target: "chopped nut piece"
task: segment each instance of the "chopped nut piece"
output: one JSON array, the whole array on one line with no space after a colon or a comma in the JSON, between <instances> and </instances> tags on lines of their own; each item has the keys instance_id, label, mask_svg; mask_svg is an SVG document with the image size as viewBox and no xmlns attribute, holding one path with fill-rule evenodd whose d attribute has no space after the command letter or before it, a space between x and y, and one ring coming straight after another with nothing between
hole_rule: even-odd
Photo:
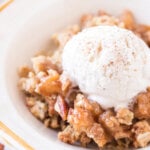
<instances>
[{"instance_id":1,"label":"chopped nut piece","mask_svg":"<svg viewBox=\"0 0 150 150\"><path fill-rule=\"evenodd\" d=\"M68 109L68 105L62 96L58 95L57 98L55 105L55 109L59 114L63 120L67 120Z\"/></svg>"},{"instance_id":2,"label":"chopped nut piece","mask_svg":"<svg viewBox=\"0 0 150 150\"><path fill-rule=\"evenodd\" d=\"M133 111L132 113L129 109L125 108L122 108L117 111L117 116L116 116L120 124L131 125L132 123L132 121L134 117Z\"/></svg>"},{"instance_id":3,"label":"chopped nut piece","mask_svg":"<svg viewBox=\"0 0 150 150\"><path fill-rule=\"evenodd\" d=\"M147 121L143 120L145 121L140 121L135 124L134 125L132 131L135 135L135 139L134 144L135 147L145 147L150 141L150 126Z\"/></svg>"},{"instance_id":4,"label":"chopped nut piece","mask_svg":"<svg viewBox=\"0 0 150 150\"><path fill-rule=\"evenodd\" d=\"M56 95L51 95L53 96L46 97L45 99L48 104L48 115L52 117L52 116L57 115L58 115L58 114L55 109L54 107L56 102Z\"/></svg>"}]
</instances>

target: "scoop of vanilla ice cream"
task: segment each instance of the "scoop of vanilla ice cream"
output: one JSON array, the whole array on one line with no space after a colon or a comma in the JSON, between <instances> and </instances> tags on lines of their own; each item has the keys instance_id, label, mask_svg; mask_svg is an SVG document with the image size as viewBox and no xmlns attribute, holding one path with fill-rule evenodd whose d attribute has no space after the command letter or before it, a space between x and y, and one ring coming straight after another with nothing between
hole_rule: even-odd
<instances>
[{"instance_id":1,"label":"scoop of vanilla ice cream","mask_svg":"<svg viewBox=\"0 0 150 150\"><path fill-rule=\"evenodd\" d=\"M62 59L62 63L64 72L70 79L75 85L78 85L82 92L87 95L89 99L94 100L100 103L103 108L113 107L116 109L122 107L127 107L132 101L133 97L137 95L140 92L145 91L148 86L150 86L150 51L147 45L138 37L133 33L131 31L114 26L99 26L86 29L81 32L72 38L66 45L63 52Z\"/></svg>"}]
</instances>

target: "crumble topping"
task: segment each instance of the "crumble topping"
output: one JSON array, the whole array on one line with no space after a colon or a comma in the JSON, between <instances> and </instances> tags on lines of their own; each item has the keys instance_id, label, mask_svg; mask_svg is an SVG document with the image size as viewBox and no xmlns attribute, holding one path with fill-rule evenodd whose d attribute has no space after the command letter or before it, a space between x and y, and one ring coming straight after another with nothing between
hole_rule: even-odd
<instances>
[{"instance_id":1,"label":"crumble topping","mask_svg":"<svg viewBox=\"0 0 150 150\"><path fill-rule=\"evenodd\" d=\"M54 34L51 39L51 43L55 44L55 49L53 50L53 54L47 53L47 55L43 54L32 58L32 68L23 65L19 70L20 79L19 82L19 87L25 95L25 101L29 111L47 127L61 130L58 134L58 138L65 143L74 144L78 142L84 147L93 142L97 144L99 148L121 149L131 147L144 147L148 145L150 141L150 88L146 91L138 94L134 99L132 108L121 108L117 110L111 108L106 110L98 103L89 99L78 87L73 87L71 81L63 74L61 57L62 51L67 41L80 31L88 27L102 25L114 25L131 30L146 42L149 47L150 45L150 26L146 25L138 24L134 18L133 14L129 11L125 11L120 17L113 16L103 11L100 11L96 14L89 14L82 16L79 24L65 29L59 33ZM136 57L134 53L132 57ZM101 44L99 48L101 51Z\"/></svg>"}]
</instances>

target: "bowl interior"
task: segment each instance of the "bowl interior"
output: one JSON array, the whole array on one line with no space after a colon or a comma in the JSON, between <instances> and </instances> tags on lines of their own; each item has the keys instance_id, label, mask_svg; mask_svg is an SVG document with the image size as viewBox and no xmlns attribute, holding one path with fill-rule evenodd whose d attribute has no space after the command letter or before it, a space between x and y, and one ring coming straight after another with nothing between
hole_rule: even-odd
<instances>
[{"instance_id":1,"label":"bowl interior","mask_svg":"<svg viewBox=\"0 0 150 150\"><path fill-rule=\"evenodd\" d=\"M17 72L17 68L25 64L30 64L30 58L38 51L44 49L48 49L50 37L52 33L54 33L67 26L78 22L78 20L82 14L90 12L95 12L102 9L107 11L112 14L117 15L125 9L131 9L134 13L137 20L143 23L150 23L148 18L150 18L149 11L149 7L148 3L150 4L149 0L121 0L123 1L117 0L101 0L76 0L74 1L70 0L64 1L66 0L57 0L48 2L47 3L44 8L40 8L39 11L30 18L24 24L13 37L8 46L6 50L5 61L5 69L4 73L6 82L7 92L9 96L9 101L17 111L19 116L23 118L24 123L28 124L32 128L34 132L38 132L40 136L44 137L46 141L42 141L41 146L50 141L54 141L57 146L59 142L57 139L57 134L54 130L47 129L37 120L30 114L26 107L24 103L22 94L19 91L17 86L18 78ZM65 150L70 149L70 146L65 146ZM77 147L71 147L77 149L82 149Z\"/></svg>"}]
</instances>

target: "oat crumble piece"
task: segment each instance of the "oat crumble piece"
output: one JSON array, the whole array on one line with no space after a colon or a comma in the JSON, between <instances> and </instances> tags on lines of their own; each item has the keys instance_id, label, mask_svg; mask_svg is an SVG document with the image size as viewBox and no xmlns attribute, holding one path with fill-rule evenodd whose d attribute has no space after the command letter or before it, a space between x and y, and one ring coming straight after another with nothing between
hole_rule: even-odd
<instances>
[{"instance_id":1,"label":"oat crumble piece","mask_svg":"<svg viewBox=\"0 0 150 150\"><path fill-rule=\"evenodd\" d=\"M132 125L132 121L134 117L133 111L132 113L129 109L125 108L122 108L117 111L117 115L116 116L120 124L131 125Z\"/></svg>"},{"instance_id":2,"label":"oat crumble piece","mask_svg":"<svg viewBox=\"0 0 150 150\"><path fill-rule=\"evenodd\" d=\"M58 137L61 141L66 142L64 143L75 144L76 142L80 142L80 144L84 147L91 142L91 139L87 136L85 132L80 133L74 130L72 126L68 125L62 132L59 132Z\"/></svg>"},{"instance_id":3,"label":"oat crumble piece","mask_svg":"<svg viewBox=\"0 0 150 150\"><path fill-rule=\"evenodd\" d=\"M142 93L137 96L136 99L135 104L134 102L133 110L135 117L139 119L149 119L150 117L150 92L148 91L143 93Z\"/></svg>"},{"instance_id":4,"label":"oat crumble piece","mask_svg":"<svg viewBox=\"0 0 150 150\"><path fill-rule=\"evenodd\" d=\"M101 125L95 122L93 117L91 113L87 110L82 108L75 108L74 110L72 109L69 110L68 121L73 127L75 131L80 132L78 133L84 132L86 133L88 137L93 139L95 143L97 143L99 147L104 147L104 145L110 141L109 137L104 130Z\"/></svg>"},{"instance_id":5,"label":"oat crumble piece","mask_svg":"<svg viewBox=\"0 0 150 150\"><path fill-rule=\"evenodd\" d=\"M41 71L45 72L50 69L58 70L57 69L56 65L55 65L51 62L51 58L47 56L48 57L44 56L40 55L42 56L33 57L32 60L33 68L36 74L37 73Z\"/></svg>"},{"instance_id":6,"label":"oat crumble piece","mask_svg":"<svg viewBox=\"0 0 150 150\"><path fill-rule=\"evenodd\" d=\"M45 116L46 118L47 110L47 106L44 102L38 101L36 101L34 107L33 105L30 109L31 113L39 119L42 120L44 120Z\"/></svg>"},{"instance_id":7,"label":"oat crumble piece","mask_svg":"<svg viewBox=\"0 0 150 150\"><path fill-rule=\"evenodd\" d=\"M81 144L81 146L85 147L92 141L91 138L89 138L85 132L83 132L80 134L79 141Z\"/></svg>"},{"instance_id":8,"label":"oat crumble piece","mask_svg":"<svg viewBox=\"0 0 150 150\"><path fill-rule=\"evenodd\" d=\"M141 121L140 121L134 124L132 129L132 133L134 133L135 139L134 143L133 143L136 148L140 147L144 147L147 146L150 141L150 127L149 123L145 120Z\"/></svg>"},{"instance_id":9,"label":"oat crumble piece","mask_svg":"<svg viewBox=\"0 0 150 150\"><path fill-rule=\"evenodd\" d=\"M99 121L105 128L108 132L109 134L110 132L111 136L115 138L115 140L121 139L124 138L130 138L130 132L123 129L125 128L122 126L121 125L115 116L114 112L112 110L108 110L105 112L101 115L100 114Z\"/></svg>"},{"instance_id":10,"label":"oat crumble piece","mask_svg":"<svg viewBox=\"0 0 150 150\"><path fill-rule=\"evenodd\" d=\"M81 135L79 133L74 131L73 127L69 125L70 126L68 126L61 132L59 132L58 137L60 140L66 143L73 144L79 139L79 135Z\"/></svg>"},{"instance_id":11,"label":"oat crumble piece","mask_svg":"<svg viewBox=\"0 0 150 150\"><path fill-rule=\"evenodd\" d=\"M93 115L93 117L97 117L101 114L102 114L103 111L101 107L97 102L88 100L83 94L78 94L76 97L76 99L74 103L74 107L78 108L82 108L87 110L91 112Z\"/></svg>"},{"instance_id":12,"label":"oat crumble piece","mask_svg":"<svg viewBox=\"0 0 150 150\"><path fill-rule=\"evenodd\" d=\"M29 72L28 77L29 78L21 78L19 82L19 86L21 90L31 94L34 94L35 92L35 90L40 81L39 80L35 75L33 72Z\"/></svg>"},{"instance_id":13,"label":"oat crumble piece","mask_svg":"<svg viewBox=\"0 0 150 150\"><path fill-rule=\"evenodd\" d=\"M100 147L104 147L106 143L107 143L111 141L111 139L107 134L100 124L96 123L93 123L93 125L89 127L88 127L86 132L88 137L92 138L96 144Z\"/></svg>"}]
</instances>

